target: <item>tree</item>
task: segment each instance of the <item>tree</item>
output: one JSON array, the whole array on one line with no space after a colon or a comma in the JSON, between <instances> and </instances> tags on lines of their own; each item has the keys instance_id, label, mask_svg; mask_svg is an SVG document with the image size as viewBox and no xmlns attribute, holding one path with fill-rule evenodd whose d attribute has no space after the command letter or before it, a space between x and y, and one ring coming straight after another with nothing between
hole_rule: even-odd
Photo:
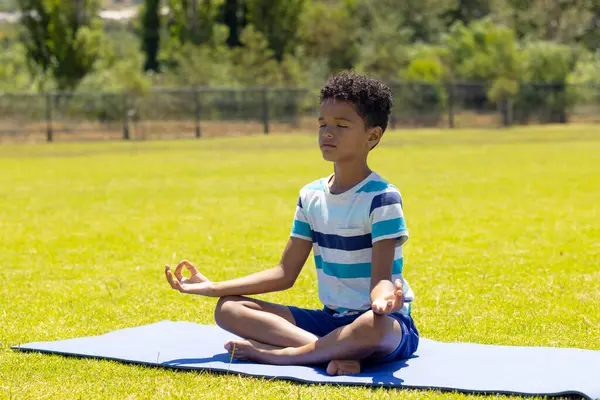
<instances>
[{"instance_id":1,"label":"tree","mask_svg":"<svg viewBox=\"0 0 600 400\"><path fill-rule=\"evenodd\" d=\"M600 51L600 0L593 0L588 17L583 22L584 28L582 34L577 38L579 42L583 44L589 49L593 51Z\"/></svg>"},{"instance_id":2,"label":"tree","mask_svg":"<svg viewBox=\"0 0 600 400\"><path fill-rule=\"evenodd\" d=\"M141 26L142 48L145 54L144 71L152 70L158 73L159 67L158 55L160 43L160 32L161 28L160 19L160 0L146 0L141 15Z\"/></svg>"},{"instance_id":3,"label":"tree","mask_svg":"<svg viewBox=\"0 0 600 400\"><path fill-rule=\"evenodd\" d=\"M572 71L567 78L569 84L568 91L569 102L574 104L578 103L584 105L597 104L598 100L598 95L600 88L600 53L596 54L589 52L582 55Z\"/></svg>"},{"instance_id":4,"label":"tree","mask_svg":"<svg viewBox=\"0 0 600 400\"><path fill-rule=\"evenodd\" d=\"M507 104L517 95L518 87L518 80L522 70L521 54L513 31L507 27L494 23L489 17L482 20L477 20L466 26L460 21L454 24L444 39L445 53L443 58L447 77L454 81L474 81L490 83L490 88L483 85L470 86L468 99L464 103L468 106L481 110L487 108L494 103L501 107L504 112L504 124L510 124Z\"/></svg>"},{"instance_id":5,"label":"tree","mask_svg":"<svg viewBox=\"0 0 600 400\"><path fill-rule=\"evenodd\" d=\"M346 0L332 2L314 1L307 6L301 16L298 35L303 54L303 59L309 58L314 61L323 62L327 70L325 74L351 68L355 64L358 54L358 40L360 36L360 20L352 1Z\"/></svg>"},{"instance_id":6,"label":"tree","mask_svg":"<svg viewBox=\"0 0 600 400\"><path fill-rule=\"evenodd\" d=\"M583 42L590 49L594 50L600 46L600 0L496 0L495 12L497 20L512 28L516 32L518 39L552 41L563 43Z\"/></svg>"},{"instance_id":7,"label":"tree","mask_svg":"<svg viewBox=\"0 0 600 400\"><path fill-rule=\"evenodd\" d=\"M97 17L98 5L98 0L18 0L18 4L23 15L21 22L24 29L24 41L29 65L34 74L41 74L45 76L51 74L60 90L72 89L76 87L79 81L91 71L95 61L103 50L103 36L101 20ZM42 79L42 90L45 79Z\"/></svg>"},{"instance_id":8,"label":"tree","mask_svg":"<svg viewBox=\"0 0 600 400\"><path fill-rule=\"evenodd\" d=\"M409 83L404 83L395 95L395 102L399 111L407 117L412 119L416 117L419 124L437 126L442 116L443 111L446 105L446 91L444 86L445 70L442 62L443 48L426 45L413 48L411 59L404 74Z\"/></svg>"},{"instance_id":9,"label":"tree","mask_svg":"<svg viewBox=\"0 0 600 400\"><path fill-rule=\"evenodd\" d=\"M233 78L233 74L231 70L231 52L226 44L227 32L226 28L216 30L214 35L213 44L206 43L199 45L195 45L190 42L184 44L176 55L176 60L177 68L167 74L167 79L173 84L186 87L199 85L204 86L221 86L232 85Z\"/></svg>"},{"instance_id":10,"label":"tree","mask_svg":"<svg viewBox=\"0 0 600 400\"><path fill-rule=\"evenodd\" d=\"M168 0L168 6L167 25L172 46L176 48L188 42L198 45L204 43L210 42L213 38L214 26L217 21L223 0Z\"/></svg>"},{"instance_id":11,"label":"tree","mask_svg":"<svg viewBox=\"0 0 600 400\"><path fill-rule=\"evenodd\" d=\"M26 51L23 45L19 43L15 43L7 46L1 46L0 57L0 92L9 91L28 90L33 81L30 73L26 66Z\"/></svg>"},{"instance_id":12,"label":"tree","mask_svg":"<svg viewBox=\"0 0 600 400\"><path fill-rule=\"evenodd\" d=\"M259 0L245 0L248 7L248 22L254 26L256 30L262 33L266 38L270 48L274 51L275 58L279 61L283 60L284 54L291 53L298 43L298 29L300 22L300 18L305 6L306 0L273 0L269 1Z\"/></svg>"},{"instance_id":13,"label":"tree","mask_svg":"<svg viewBox=\"0 0 600 400\"><path fill-rule=\"evenodd\" d=\"M228 27L229 33L227 40L227 45L230 47L237 47L241 46L240 33L247 24L247 7L243 2L243 0L225 0L221 6L218 21Z\"/></svg>"},{"instance_id":14,"label":"tree","mask_svg":"<svg viewBox=\"0 0 600 400\"><path fill-rule=\"evenodd\" d=\"M445 29L445 21L446 15L452 11L457 0L405 0L401 1L393 0L357 0L356 5L356 13L362 16L362 26L369 30L377 28L377 24L382 23L382 19L386 19L393 23L408 35L408 39L410 43L421 42L437 42Z\"/></svg>"},{"instance_id":15,"label":"tree","mask_svg":"<svg viewBox=\"0 0 600 400\"><path fill-rule=\"evenodd\" d=\"M242 31L241 40L244 47L235 48L232 55L234 70L234 75L239 83L245 86L277 86L280 80L279 73L279 64L275 57L275 52L270 48L266 37L250 24Z\"/></svg>"},{"instance_id":16,"label":"tree","mask_svg":"<svg viewBox=\"0 0 600 400\"><path fill-rule=\"evenodd\" d=\"M355 66L359 70L373 74L387 80L401 80L406 67L410 62L410 52L411 44L422 42L439 42L444 26L442 17L450 8L453 4L453 0L408 0L400 2L395 0L380 0L376 2L369 0L358 0L356 7L356 13L362 16L361 26L358 37L359 55Z\"/></svg>"},{"instance_id":17,"label":"tree","mask_svg":"<svg viewBox=\"0 0 600 400\"><path fill-rule=\"evenodd\" d=\"M389 81L398 80L403 78L402 73L409 60L408 54L409 32L405 30L392 18L388 16L379 15L375 18L375 22L369 32L362 35L360 44L358 60L356 64L356 69L360 72L364 72Z\"/></svg>"},{"instance_id":18,"label":"tree","mask_svg":"<svg viewBox=\"0 0 600 400\"><path fill-rule=\"evenodd\" d=\"M190 53L191 49L187 45L197 46L206 45L214 49L219 45L221 38L220 32L222 27L218 22L219 12L224 0L168 0L168 13L164 16L166 28L166 40L162 41L159 57L162 70L175 72L182 60L182 53ZM191 24L192 19L195 23Z\"/></svg>"},{"instance_id":19,"label":"tree","mask_svg":"<svg viewBox=\"0 0 600 400\"><path fill-rule=\"evenodd\" d=\"M15 0L0 0L0 12L11 12L16 10L17 6Z\"/></svg>"},{"instance_id":20,"label":"tree","mask_svg":"<svg viewBox=\"0 0 600 400\"><path fill-rule=\"evenodd\" d=\"M568 98L566 88L567 79L577 63L579 52L570 46L544 41L532 41L525 45L523 51L524 69L522 78L526 83L521 86L516 105L516 116L519 121L525 123L532 114L538 114L543 122L552 122L567 123Z\"/></svg>"},{"instance_id":21,"label":"tree","mask_svg":"<svg viewBox=\"0 0 600 400\"><path fill-rule=\"evenodd\" d=\"M450 78L455 80L474 81L492 81L497 78L518 79L521 69L521 62L518 43L512 30L504 26L496 24L489 18L482 20L476 21L466 26L461 21L454 24L444 39L444 44L448 51L449 59L448 65Z\"/></svg>"},{"instance_id":22,"label":"tree","mask_svg":"<svg viewBox=\"0 0 600 400\"><path fill-rule=\"evenodd\" d=\"M483 18L490 14L491 8L490 0L455 0L453 5L444 13L444 19L446 20L448 28L454 24L454 23L459 21L467 25L472 22Z\"/></svg>"}]
</instances>

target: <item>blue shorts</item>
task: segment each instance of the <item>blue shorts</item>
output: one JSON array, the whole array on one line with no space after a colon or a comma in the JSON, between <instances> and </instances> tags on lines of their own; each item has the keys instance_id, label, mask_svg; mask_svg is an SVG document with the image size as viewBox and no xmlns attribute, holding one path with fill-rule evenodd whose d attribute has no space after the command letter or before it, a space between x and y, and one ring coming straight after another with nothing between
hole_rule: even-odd
<instances>
[{"instance_id":1,"label":"blue shorts","mask_svg":"<svg viewBox=\"0 0 600 400\"><path fill-rule=\"evenodd\" d=\"M338 315L330 309L325 306L322 310L316 309L312 310L299 308L294 306L288 306L293 316L298 327L319 337L323 337L338 328L350 324L361 315L368 310L351 315ZM402 338L400 343L394 351L385 357L363 360L367 364L379 364L401 360L410 358L417 349L419 341L419 333L410 316L398 313L392 313L389 316L397 320L402 330Z\"/></svg>"}]
</instances>

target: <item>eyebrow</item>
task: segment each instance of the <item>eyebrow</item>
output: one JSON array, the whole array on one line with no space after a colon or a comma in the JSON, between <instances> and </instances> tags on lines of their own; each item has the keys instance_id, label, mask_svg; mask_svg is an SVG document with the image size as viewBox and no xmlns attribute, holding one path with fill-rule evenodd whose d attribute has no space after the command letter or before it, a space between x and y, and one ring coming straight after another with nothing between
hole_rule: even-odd
<instances>
[{"instance_id":1,"label":"eyebrow","mask_svg":"<svg viewBox=\"0 0 600 400\"><path fill-rule=\"evenodd\" d=\"M348 122L352 122L351 120L343 117L333 117L333 119L338 120L346 121ZM324 120L325 118L321 116L317 119L320 121Z\"/></svg>"}]
</instances>

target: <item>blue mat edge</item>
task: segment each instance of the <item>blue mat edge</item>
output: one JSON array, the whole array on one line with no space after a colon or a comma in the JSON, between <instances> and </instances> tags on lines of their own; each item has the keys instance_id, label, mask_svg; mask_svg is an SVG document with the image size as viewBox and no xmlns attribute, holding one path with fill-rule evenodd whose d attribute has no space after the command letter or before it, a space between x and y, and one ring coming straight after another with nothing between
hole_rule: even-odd
<instances>
[{"instance_id":1,"label":"blue mat edge","mask_svg":"<svg viewBox=\"0 0 600 400\"><path fill-rule=\"evenodd\" d=\"M88 356L52 351L45 351L37 349L11 346L11 349L26 352L57 355L78 358L87 358L91 359L115 361L127 364L141 365L148 367L161 367L167 369L193 371L204 371L212 373L229 374L239 376L248 376L269 379L275 379L312 385L335 386L358 386L375 388L406 389L429 390L438 390L446 392L455 392L469 394L492 395L496 394L505 395L534 396L548 396L552 397L577 395L589 400L595 400L580 392L576 391L570 391L551 393L532 393L508 391L485 391L460 389L444 387L428 386L405 385L397 386L385 384L354 383L316 382L295 377L282 376L272 377L260 374L254 374L227 370L220 368L204 368L175 366L159 363L150 363L109 357L95 356Z\"/></svg>"},{"instance_id":2,"label":"blue mat edge","mask_svg":"<svg viewBox=\"0 0 600 400\"><path fill-rule=\"evenodd\" d=\"M542 394L535 392L495 391L485 391L432 386L403 385L397 386L383 383L379 384L346 382L342 383L334 382L316 382L292 376L269 376L262 374L254 374L245 372L231 371L225 368L193 367L188 367L164 364L159 362L155 363L110 357L87 355L48 350L41 350L36 348L19 345L9 347L13 350L34 353L57 355L69 357L80 358L115 361L125 364L130 364L141 365L149 367L159 367L176 370L195 371L205 371L213 373L228 374L240 376L248 376L269 379L275 379L312 385L349 386L357 386L377 388L409 389L428 390L438 390L446 392L453 392L471 394L491 395L495 394L506 395L531 396L549 396L553 397L564 396L571 396L575 395L588 400L596 400L581 392L573 390L552 393L548 392ZM168 322L190 322L188 321L183 321L161 320L153 323ZM110 331L102 334L87 336L88 337L96 337L104 335L115 331ZM138 326L123 328L120 329L127 329L150 325L144 324ZM74 338L50 340L55 341L74 339ZM462 342L443 342L446 343L464 343ZM43 343L41 342L32 342L28 344Z\"/></svg>"}]
</instances>

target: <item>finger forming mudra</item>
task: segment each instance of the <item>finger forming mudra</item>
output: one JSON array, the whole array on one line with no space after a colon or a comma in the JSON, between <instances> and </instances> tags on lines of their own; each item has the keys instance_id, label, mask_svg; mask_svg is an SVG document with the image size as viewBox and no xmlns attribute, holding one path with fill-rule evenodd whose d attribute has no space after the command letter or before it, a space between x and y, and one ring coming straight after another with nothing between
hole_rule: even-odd
<instances>
[{"instance_id":1,"label":"finger forming mudra","mask_svg":"<svg viewBox=\"0 0 600 400\"><path fill-rule=\"evenodd\" d=\"M196 267L187 260L182 260L177 266L175 271L175 275L178 280L182 283L198 283L202 281L200 278L200 273ZM191 275L191 278L185 278L182 274L182 270L184 266L187 268Z\"/></svg>"},{"instance_id":2,"label":"finger forming mudra","mask_svg":"<svg viewBox=\"0 0 600 400\"><path fill-rule=\"evenodd\" d=\"M172 288L179 291L183 292L185 284L201 283L206 281L206 279L193 264L186 260L182 260L177 266L174 273L175 277L173 277L173 273L168 263L165 267L165 273L167 280ZM185 266L191 274L190 278L183 277L182 270Z\"/></svg>"},{"instance_id":3,"label":"finger forming mudra","mask_svg":"<svg viewBox=\"0 0 600 400\"><path fill-rule=\"evenodd\" d=\"M401 308L404 302L404 295L403 288L401 280L397 279L396 280L394 284L395 288L394 293L397 301L400 305Z\"/></svg>"},{"instance_id":4,"label":"finger forming mudra","mask_svg":"<svg viewBox=\"0 0 600 400\"><path fill-rule=\"evenodd\" d=\"M402 308L404 301L404 295L401 281L397 279L394 283L394 290L382 298L375 300L372 305L372 310L377 314L389 314L398 311Z\"/></svg>"}]
</instances>

